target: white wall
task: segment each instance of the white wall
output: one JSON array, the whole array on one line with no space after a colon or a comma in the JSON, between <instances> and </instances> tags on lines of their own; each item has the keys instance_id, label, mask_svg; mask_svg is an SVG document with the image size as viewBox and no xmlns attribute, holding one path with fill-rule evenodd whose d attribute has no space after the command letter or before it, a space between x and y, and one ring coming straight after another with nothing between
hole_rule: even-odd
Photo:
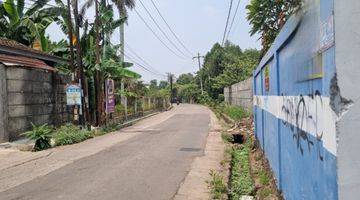
<instances>
[{"instance_id":1,"label":"white wall","mask_svg":"<svg viewBox=\"0 0 360 200\"><path fill-rule=\"evenodd\" d=\"M360 14L360 0L335 0L335 14L334 12L335 23L336 61L338 84L340 91L340 95L343 99L339 109L342 109L341 116L337 124L338 134L338 173L339 199L344 199L348 200L355 199L359 199L360 187L360 105L359 101L360 97Z\"/></svg>"}]
</instances>

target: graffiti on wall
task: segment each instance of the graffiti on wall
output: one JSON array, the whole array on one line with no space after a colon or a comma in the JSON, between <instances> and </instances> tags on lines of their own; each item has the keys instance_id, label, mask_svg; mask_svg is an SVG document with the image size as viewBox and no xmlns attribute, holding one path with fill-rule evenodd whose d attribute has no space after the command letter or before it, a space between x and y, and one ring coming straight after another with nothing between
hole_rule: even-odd
<instances>
[{"instance_id":1,"label":"graffiti on wall","mask_svg":"<svg viewBox=\"0 0 360 200\"><path fill-rule=\"evenodd\" d=\"M315 107L311 107L309 103L308 105L303 95L300 95L299 98L288 98L282 93L283 99L283 103L281 111L285 116L285 120L281 121L284 125L290 128L294 135L293 136L297 143L297 147L303 155L304 149L300 141L305 141L307 145L307 148L310 153L311 147L315 145L321 145L321 141L323 137L324 133L323 131L319 132L315 132L316 138L315 142L310 138L308 133L304 130L304 124L309 123L316 127L319 122L321 114L320 112L320 108L323 107L323 102L320 91L317 90L313 93L308 95ZM320 148L317 148L319 158L323 161L323 157L320 151ZM310 109L316 109L312 111Z\"/></svg>"},{"instance_id":2,"label":"graffiti on wall","mask_svg":"<svg viewBox=\"0 0 360 200\"><path fill-rule=\"evenodd\" d=\"M254 96L254 105L272 114L281 120L284 125L290 128L299 150L303 155L305 148L310 152L315 145L322 146L334 155L336 155L336 133L335 124L336 116L330 106L330 99L321 95L320 91L315 91L314 93L305 95L291 96L287 96L283 93L282 96ZM317 152L319 159L324 160L320 148L320 147Z\"/></svg>"}]
</instances>

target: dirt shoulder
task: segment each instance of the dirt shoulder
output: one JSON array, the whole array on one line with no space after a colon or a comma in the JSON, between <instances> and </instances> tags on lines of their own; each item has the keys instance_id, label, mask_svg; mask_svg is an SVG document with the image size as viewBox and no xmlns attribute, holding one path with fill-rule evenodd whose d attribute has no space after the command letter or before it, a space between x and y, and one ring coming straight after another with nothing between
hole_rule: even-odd
<instances>
[{"instance_id":1,"label":"dirt shoulder","mask_svg":"<svg viewBox=\"0 0 360 200\"><path fill-rule=\"evenodd\" d=\"M214 170L215 171L221 170L222 167L221 162L224 157L225 144L221 137L221 132L222 128L217 118L214 113L209 110L211 118L209 133L207 138L206 145L203 156L195 158L194 162L192 163L191 168L188 174L181 185L177 193L174 197L175 200L195 200L199 199L203 200L211 198L208 186L208 182L211 178L210 171Z\"/></svg>"}]
</instances>

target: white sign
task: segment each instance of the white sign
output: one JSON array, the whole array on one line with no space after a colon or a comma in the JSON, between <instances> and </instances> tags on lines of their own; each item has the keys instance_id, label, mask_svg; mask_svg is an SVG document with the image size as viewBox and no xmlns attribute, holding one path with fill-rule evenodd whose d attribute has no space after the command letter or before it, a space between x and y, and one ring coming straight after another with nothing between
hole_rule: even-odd
<instances>
[{"instance_id":1,"label":"white sign","mask_svg":"<svg viewBox=\"0 0 360 200\"><path fill-rule=\"evenodd\" d=\"M73 85L69 85L66 87L66 91L67 105L71 106L74 105L81 105L81 88L77 85L71 84Z\"/></svg>"}]
</instances>

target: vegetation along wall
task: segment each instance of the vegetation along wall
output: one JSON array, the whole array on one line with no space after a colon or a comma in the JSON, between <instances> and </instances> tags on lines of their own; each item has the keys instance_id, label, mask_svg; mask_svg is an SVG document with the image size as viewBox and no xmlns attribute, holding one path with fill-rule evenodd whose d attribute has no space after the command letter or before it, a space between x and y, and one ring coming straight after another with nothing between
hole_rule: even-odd
<instances>
[{"instance_id":1,"label":"vegetation along wall","mask_svg":"<svg viewBox=\"0 0 360 200\"><path fill-rule=\"evenodd\" d=\"M359 134L353 131L359 130L358 121L360 114L360 109L356 109L355 101L359 95L358 89L349 82L359 78L350 77L359 73L358 58L350 47L359 50L359 37L352 37L342 28L351 17L341 13L356 13L350 11L360 7L358 2L350 0L334 4L334 0L308 0L300 11L289 19L254 73L254 106L255 134L268 160L277 180L277 185L287 199L356 199L356 193L359 189L359 159L357 159L359 150ZM360 28L356 28L353 34L358 33Z\"/></svg>"}]
</instances>

